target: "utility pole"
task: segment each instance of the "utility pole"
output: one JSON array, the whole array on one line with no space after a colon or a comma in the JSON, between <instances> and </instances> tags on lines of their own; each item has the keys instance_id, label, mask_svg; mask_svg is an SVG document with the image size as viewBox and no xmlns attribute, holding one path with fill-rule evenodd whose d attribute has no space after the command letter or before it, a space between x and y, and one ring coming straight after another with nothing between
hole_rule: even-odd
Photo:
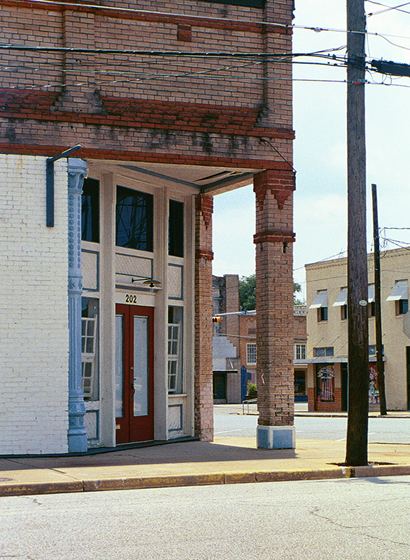
<instances>
[{"instance_id":1,"label":"utility pole","mask_svg":"<svg viewBox=\"0 0 410 560\"><path fill-rule=\"evenodd\" d=\"M367 310L368 288L366 230L366 156L365 133L365 40L366 22L364 0L347 0L347 128L348 188L348 351L349 373L349 404L346 449L346 464L352 466L368 465L368 390L369 386L368 363L368 314Z\"/></svg>"},{"instance_id":2,"label":"utility pole","mask_svg":"<svg viewBox=\"0 0 410 560\"><path fill-rule=\"evenodd\" d=\"M375 320L376 342L377 375L379 391L380 415L387 415L385 387L385 381L383 355L382 336L381 296L381 275L380 252L379 237L378 216L377 193L377 185L372 183L373 228L374 250L374 273L375 295Z\"/></svg>"}]
</instances>

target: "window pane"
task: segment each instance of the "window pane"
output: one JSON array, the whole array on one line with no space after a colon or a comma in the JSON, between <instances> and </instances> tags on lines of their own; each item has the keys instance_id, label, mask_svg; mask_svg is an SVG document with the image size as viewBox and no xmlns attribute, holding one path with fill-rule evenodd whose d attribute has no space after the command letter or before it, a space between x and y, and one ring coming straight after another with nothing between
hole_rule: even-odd
<instances>
[{"instance_id":1,"label":"window pane","mask_svg":"<svg viewBox=\"0 0 410 560\"><path fill-rule=\"evenodd\" d=\"M134 319L134 402L134 416L144 416L148 415L148 334L148 318L135 316Z\"/></svg>"},{"instance_id":2,"label":"window pane","mask_svg":"<svg viewBox=\"0 0 410 560\"><path fill-rule=\"evenodd\" d=\"M99 181L87 177L84 182L82 197L81 216L82 240L99 243Z\"/></svg>"},{"instance_id":3,"label":"window pane","mask_svg":"<svg viewBox=\"0 0 410 560\"><path fill-rule=\"evenodd\" d=\"M98 326L99 302L97 299L87 298L83 297L81 301L82 303L82 318L81 322L82 344L82 363L84 398L91 400L98 400L99 396L99 368L98 335L99 331ZM84 376L89 377L86 380Z\"/></svg>"},{"instance_id":4,"label":"window pane","mask_svg":"<svg viewBox=\"0 0 410 560\"><path fill-rule=\"evenodd\" d=\"M183 339L183 308L178 306L168 306L168 313L168 388L169 392L181 394L183 391Z\"/></svg>"},{"instance_id":5,"label":"window pane","mask_svg":"<svg viewBox=\"0 0 410 560\"><path fill-rule=\"evenodd\" d=\"M123 315L116 315L116 331L115 354L115 414L117 418L121 418L123 415L123 327L124 329Z\"/></svg>"},{"instance_id":6,"label":"window pane","mask_svg":"<svg viewBox=\"0 0 410 560\"><path fill-rule=\"evenodd\" d=\"M333 366L329 365L325 365L317 367L316 378L316 389L317 399L321 402L334 402L335 398L334 393L334 370Z\"/></svg>"},{"instance_id":7,"label":"window pane","mask_svg":"<svg viewBox=\"0 0 410 560\"><path fill-rule=\"evenodd\" d=\"M153 251L153 196L149 194L118 186L117 191L116 218L116 246L148 251Z\"/></svg>"},{"instance_id":8,"label":"window pane","mask_svg":"<svg viewBox=\"0 0 410 560\"><path fill-rule=\"evenodd\" d=\"M169 204L169 255L180 257L184 257L184 204L170 199Z\"/></svg>"}]
</instances>

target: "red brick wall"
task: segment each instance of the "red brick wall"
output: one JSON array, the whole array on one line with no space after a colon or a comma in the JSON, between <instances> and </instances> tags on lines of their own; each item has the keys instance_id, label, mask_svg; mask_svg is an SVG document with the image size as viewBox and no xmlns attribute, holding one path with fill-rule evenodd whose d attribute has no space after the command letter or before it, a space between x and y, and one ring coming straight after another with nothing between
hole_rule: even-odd
<instances>
[{"instance_id":1,"label":"red brick wall","mask_svg":"<svg viewBox=\"0 0 410 560\"><path fill-rule=\"evenodd\" d=\"M307 339L307 317L305 316L294 316L293 320L294 328L294 335L295 341L306 341Z\"/></svg>"},{"instance_id":2,"label":"red brick wall","mask_svg":"<svg viewBox=\"0 0 410 560\"><path fill-rule=\"evenodd\" d=\"M80 142L85 147L79 156L90 157L133 159L137 152L143 161L151 154L155 161L164 161L171 154L186 158L204 158L205 162L245 165L250 158L255 168L283 168L283 161L270 147L259 142L260 135L275 139L275 145L288 160L292 157L291 65L232 59L133 56L129 54L99 54L2 51L3 70L0 94L6 88L7 102L0 102L0 151L27 153L30 146L37 146L37 153L45 153ZM291 31L283 27L264 27L256 22L265 21L291 24L292 0L267 0L265 10L237 6L180 0L175 2L149 1L134 2L116 1L114 6L152 11L131 13L90 8L85 0L79 0L83 8L38 5L25 0L3 0L0 15L0 42L43 46L151 50L251 52L282 52L291 50ZM102 1L98 4L112 6L111 2ZM158 14L159 10L177 15ZM31 103L23 103L29 94Z\"/></svg>"},{"instance_id":3,"label":"red brick wall","mask_svg":"<svg viewBox=\"0 0 410 560\"><path fill-rule=\"evenodd\" d=\"M322 412L340 412L342 409L342 392L341 388L336 387L334 391L335 398L335 402L320 402L315 400L315 390L312 388L308 388L308 410L311 412L315 411Z\"/></svg>"},{"instance_id":4,"label":"red brick wall","mask_svg":"<svg viewBox=\"0 0 410 560\"><path fill-rule=\"evenodd\" d=\"M212 359L212 261L212 222L213 200L211 196L200 195L196 196L195 220L195 247L196 251L195 258L195 377L194 381L195 421L195 435L204 441L211 441L213 437L213 382Z\"/></svg>"}]
</instances>

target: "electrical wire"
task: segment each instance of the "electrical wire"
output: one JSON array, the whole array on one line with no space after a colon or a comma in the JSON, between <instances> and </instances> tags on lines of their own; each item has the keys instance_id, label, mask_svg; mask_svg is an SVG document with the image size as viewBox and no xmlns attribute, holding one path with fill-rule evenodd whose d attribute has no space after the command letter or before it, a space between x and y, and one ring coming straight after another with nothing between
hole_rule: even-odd
<instances>
[{"instance_id":1,"label":"electrical wire","mask_svg":"<svg viewBox=\"0 0 410 560\"><path fill-rule=\"evenodd\" d=\"M341 46L328 49L323 49L315 51L295 53L291 51L278 53L260 52L240 52L218 51L188 51L132 49L87 48L83 47L68 47L14 44L10 43L0 44L0 50L48 53L77 54L87 54L94 55L98 54L117 55L132 55L144 57L185 58L229 58L262 59L290 57L292 58L305 57L322 57L334 52L342 50L346 46Z\"/></svg>"},{"instance_id":2,"label":"electrical wire","mask_svg":"<svg viewBox=\"0 0 410 560\"><path fill-rule=\"evenodd\" d=\"M377 2L367 0L365 1L369 1L372 4L381 6L385 8L385 9L374 12L368 13L367 16L370 17L382 14L393 10L400 11L400 12L410 14L410 12L405 10L400 9L410 4L410 2L406 2L399 5L393 6L391 6Z\"/></svg>"},{"instance_id":3,"label":"electrical wire","mask_svg":"<svg viewBox=\"0 0 410 560\"><path fill-rule=\"evenodd\" d=\"M264 21L239 19L220 18L212 16L204 16L193 14L187 14L172 12L164 12L132 8L128 8L112 6L107 6L99 4L80 4L76 2L70 2L54 0L31 0L32 3L37 4L75 8L81 10L88 9L104 11L116 11L120 13L131 13L143 15L150 15L166 17L177 17L208 21L212 21L224 23L243 24L249 24L282 28L286 30L297 29L312 31L317 33L322 32L353 33L351 34L364 34L380 36L380 33L333 28L328 28L316 26L311 26L291 24L286 24L268 21ZM389 34L384 36L410 39L410 37Z\"/></svg>"},{"instance_id":4,"label":"electrical wire","mask_svg":"<svg viewBox=\"0 0 410 560\"><path fill-rule=\"evenodd\" d=\"M386 230L410 230L410 228L408 227L384 227L381 229Z\"/></svg>"}]
</instances>

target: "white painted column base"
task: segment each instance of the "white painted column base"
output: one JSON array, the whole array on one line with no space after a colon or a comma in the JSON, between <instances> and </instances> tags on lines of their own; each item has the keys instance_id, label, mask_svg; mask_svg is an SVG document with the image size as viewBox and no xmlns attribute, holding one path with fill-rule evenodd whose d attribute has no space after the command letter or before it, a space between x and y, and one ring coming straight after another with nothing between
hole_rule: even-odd
<instances>
[{"instance_id":1,"label":"white painted column base","mask_svg":"<svg viewBox=\"0 0 410 560\"><path fill-rule=\"evenodd\" d=\"M257 425L257 447L261 449L295 449L295 426L267 426Z\"/></svg>"}]
</instances>

